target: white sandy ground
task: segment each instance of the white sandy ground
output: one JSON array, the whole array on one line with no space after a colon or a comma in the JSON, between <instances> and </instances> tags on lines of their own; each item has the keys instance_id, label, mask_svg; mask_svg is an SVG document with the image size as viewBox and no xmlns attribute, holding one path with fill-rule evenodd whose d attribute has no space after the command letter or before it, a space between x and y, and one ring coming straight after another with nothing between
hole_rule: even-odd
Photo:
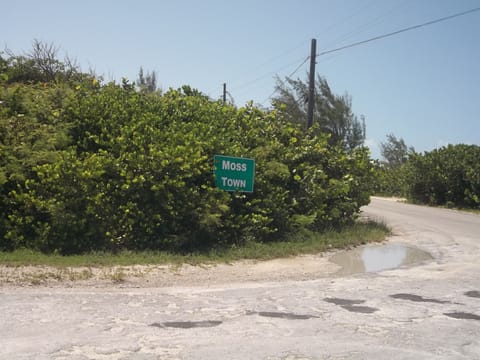
<instances>
[{"instance_id":1,"label":"white sandy ground","mask_svg":"<svg viewBox=\"0 0 480 360\"><path fill-rule=\"evenodd\" d=\"M85 287L118 287L123 288L189 286L209 286L221 284L230 284L235 282L264 281L307 280L334 274L340 267L328 261L328 254L310 255L260 262L256 261L240 261L229 264L205 265L195 266L187 264L181 266L167 265L146 265L103 267L89 267L59 268L44 266L24 266L18 267L0 266L0 286L6 288L39 287L61 288L68 287L80 288Z\"/></svg>"},{"instance_id":2,"label":"white sandy ground","mask_svg":"<svg viewBox=\"0 0 480 360\"><path fill-rule=\"evenodd\" d=\"M428 251L435 259L417 265L382 272L340 276L335 273L340 268L327 260L331 254L306 256L263 262L240 262L229 265L172 268L160 266L113 269L80 269L78 274L55 274L56 269L20 268L0 268L0 359L335 359L480 359L480 216L450 210L426 208L373 198L372 204L363 209L367 216L382 219L392 226L395 234L390 240ZM89 278L73 281L55 278Z\"/></svg>"}]
</instances>

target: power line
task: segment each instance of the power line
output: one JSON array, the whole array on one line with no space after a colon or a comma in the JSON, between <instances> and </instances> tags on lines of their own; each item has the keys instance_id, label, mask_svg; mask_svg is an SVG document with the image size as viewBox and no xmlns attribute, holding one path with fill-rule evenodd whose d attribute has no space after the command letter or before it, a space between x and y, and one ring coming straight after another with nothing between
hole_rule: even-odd
<instances>
[{"instance_id":1,"label":"power line","mask_svg":"<svg viewBox=\"0 0 480 360\"><path fill-rule=\"evenodd\" d=\"M307 56L301 64L293 71L286 77L289 78L293 76L310 58L310 56ZM277 89L275 89L265 100L261 102L262 105L272 97L277 91ZM279 80L283 83L281 84L284 84L284 80L283 82L280 78Z\"/></svg>"},{"instance_id":2,"label":"power line","mask_svg":"<svg viewBox=\"0 0 480 360\"><path fill-rule=\"evenodd\" d=\"M301 64L293 71L288 75L288 77L292 77L306 62L310 59L310 56L307 56Z\"/></svg>"},{"instance_id":3,"label":"power line","mask_svg":"<svg viewBox=\"0 0 480 360\"><path fill-rule=\"evenodd\" d=\"M403 33L409 31L428 26L462 16L475 12L480 11L480 6L469 10L454 14L430 21L420 24L401 29L396 31L374 37L347 45L332 49L319 52L315 56L321 56L336 52L371 42L389 37ZM267 75L264 75L238 86L234 88L238 89L247 87L265 78L273 73L278 72L278 71L268 73ZM307 56L288 77L293 76L310 58L310 56ZM276 90L275 90L261 103L263 104L268 100L275 94ZM285 68L293 64L291 63L281 69ZM264 64L266 64L271 61L269 61Z\"/></svg>"},{"instance_id":4,"label":"power line","mask_svg":"<svg viewBox=\"0 0 480 360\"><path fill-rule=\"evenodd\" d=\"M248 87L253 84L283 70L292 66L293 65L297 64L299 60L294 61L296 62L292 62L274 71L270 71L270 72L264 75L258 77L243 84L239 86L234 86L233 89L237 91L244 88ZM295 70L290 76L291 76L299 70L303 64L304 64L308 61L309 57L305 59L301 58L302 62Z\"/></svg>"},{"instance_id":5,"label":"power line","mask_svg":"<svg viewBox=\"0 0 480 360\"><path fill-rule=\"evenodd\" d=\"M310 42L310 40L305 40L297 44L264 62L252 69L256 70L264 67L288 54L293 52L306 44ZM321 33L323 34L328 33L338 25L346 22L371 6L377 0L371 0L367 5L363 5L361 8L356 10L355 12L344 18L340 21L330 26ZM229 81L233 89L237 89L245 87L262 79L274 73L284 69L292 65L294 65L291 63L278 70L256 78L246 83L242 83L239 85L234 85L239 81ZM308 62L308 59L304 60ZM293 62L297 64L297 61ZM294 73L299 70L297 69ZM246 72L251 72L250 70Z\"/></svg>"},{"instance_id":6,"label":"power line","mask_svg":"<svg viewBox=\"0 0 480 360\"><path fill-rule=\"evenodd\" d=\"M247 88L256 83L297 63L298 60L284 66L281 68L274 71L271 71L246 82L241 83L237 85L238 81L229 81L230 87L238 94L238 90ZM331 31L339 25L347 22L351 19L373 6L374 2L379 0L370 0L370 2L363 5L347 16L326 28L322 33L322 35ZM300 47L309 42L309 40L305 40L291 48L273 57L257 66L256 69L261 68L279 59L285 55L291 53ZM308 56L288 77L292 76L309 60ZM353 29L352 34L358 34L358 31L354 30ZM336 41L331 45L335 46L339 43ZM209 93L217 91L216 89L208 92ZM347 40L350 34L347 34L348 37L342 40ZM240 95L246 91L241 90ZM409 1L413 1L411 0L404 0L404 2ZM389 10L389 13L394 10ZM267 98L263 103L269 99ZM376 17L375 21L378 21Z\"/></svg>"},{"instance_id":7,"label":"power line","mask_svg":"<svg viewBox=\"0 0 480 360\"><path fill-rule=\"evenodd\" d=\"M319 51L323 51L329 49L329 48L338 46L342 43L350 39L355 36L357 36L364 32L373 26L382 22L391 14L396 11L402 7L404 7L406 3L413 0L404 0L404 1L391 8L387 11L380 14L371 20L371 21L361 25L353 29L349 32L342 36L337 37L337 39L332 42L331 41L331 45L326 44L322 49L319 49Z\"/></svg>"},{"instance_id":8,"label":"power line","mask_svg":"<svg viewBox=\"0 0 480 360\"><path fill-rule=\"evenodd\" d=\"M339 25L347 22L364 11L373 6L374 2L379 0L370 0L370 2L361 6L352 13L340 20L326 28L321 34L324 35L329 32L330 32ZM267 73L245 83L241 83L237 85L238 81L228 81L232 89L237 90L242 89L260 81L268 77L269 76L287 68L298 62L294 60L294 62L284 66L282 68L275 71L271 71ZM305 40L275 56L255 67L255 69L262 68L271 63L279 59L285 55L293 52L310 41L311 40ZM298 71L297 68L289 77ZM335 42L333 45L334 46L338 45ZM304 62L308 61L308 57ZM403 0L406 1L412 1L410 0ZM302 64L298 67L300 67L304 64ZM357 32L353 32L357 34ZM212 92L216 90L212 90Z\"/></svg>"},{"instance_id":9,"label":"power line","mask_svg":"<svg viewBox=\"0 0 480 360\"><path fill-rule=\"evenodd\" d=\"M347 49L353 47L378 40L396 35L405 32L432 25L441 22L466 15L475 12L480 11L480 6L469 10L447 16L420 24L401 29L393 32L381 35L364 40L340 47L320 52L316 54L317 57L325 55ZM309 55L288 77L292 76L310 59ZM263 104L271 98L275 94L276 90L275 90L261 103Z\"/></svg>"},{"instance_id":10,"label":"power line","mask_svg":"<svg viewBox=\"0 0 480 360\"><path fill-rule=\"evenodd\" d=\"M393 36L405 32L413 30L431 25L458 17L463 16L475 12L480 11L480 6L469 10L451 15L430 21L420 24L401 29L393 32L381 35L364 40L340 47L334 49L323 51L317 54L317 56L321 56L335 52L336 52L371 42Z\"/></svg>"}]
</instances>

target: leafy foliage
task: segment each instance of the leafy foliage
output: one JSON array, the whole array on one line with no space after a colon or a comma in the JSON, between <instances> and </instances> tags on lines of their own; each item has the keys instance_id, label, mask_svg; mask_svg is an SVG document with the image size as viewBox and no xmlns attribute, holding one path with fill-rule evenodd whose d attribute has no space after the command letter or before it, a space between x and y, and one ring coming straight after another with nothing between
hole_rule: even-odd
<instances>
[{"instance_id":1,"label":"leafy foliage","mask_svg":"<svg viewBox=\"0 0 480 360\"><path fill-rule=\"evenodd\" d=\"M65 82L78 81L91 76L81 73L79 68L75 61L66 56L63 61L58 59L59 48L52 44L45 43L35 39L32 44L32 50L28 53L24 55L15 55L10 50L6 50L8 57L4 58L0 56L0 65L1 81L9 83L32 83Z\"/></svg>"},{"instance_id":2,"label":"leafy foliage","mask_svg":"<svg viewBox=\"0 0 480 360\"><path fill-rule=\"evenodd\" d=\"M424 155L417 154L410 159L406 170L408 178L407 195L415 201L433 205L440 205L476 208L480 208L480 146L476 145L470 145L460 144L458 145L451 145L422 154Z\"/></svg>"},{"instance_id":3,"label":"leafy foliage","mask_svg":"<svg viewBox=\"0 0 480 360\"><path fill-rule=\"evenodd\" d=\"M394 142L390 137L388 142L393 146L387 148L397 155L391 155L390 161L376 164L376 176L375 193L383 195L405 196L414 202L432 205L467 208L480 208L480 146L463 144L451 145L420 154L414 152L412 148L408 151L402 139L393 138Z\"/></svg>"},{"instance_id":4,"label":"leafy foliage","mask_svg":"<svg viewBox=\"0 0 480 360\"><path fill-rule=\"evenodd\" d=\"M406 164L394 167L390 167L385 164L381 162L375 161L375 170L376 174L375 181L375 186L374 194L382 196L391 196L406 197L406 188L408 180L406 172Z\"/></svg>"},{"instance_id":5,"label":"leafy foliage","mask_svg":"<svg viewBox=\"0 0 480 360\"><path fill-rule=\"evenodd\" d=\"M380 144L380 148L383 161L379 161L375 164L377 170L375 192L380 195L395 196L406 196L406 188L408 181L406 175L406 164L410 156L416 153L413 147L407 147L403 138L398 138L393 134L388 134L386 141Z\"/></svg>"},{"instance_id":6,"label":"leafy foliage","mask_svg":"<svg viewBox=\"0 0 480 360\"><path fill-rule=\"evenodd\" d=\"M388 134L386 141L381 143L380 146L381 154L384 159L385 163L388 167L397 168L404 164L408 159L409 155L415 153L414 147L407 147L403 138L398 138L393 134Z\"/></svg>"},{"instance_id":7,"label":"leafy foliage","mask_svg":"<svg viewBox=\"0 0 480 360\"><path fill-rule=\"evenodd\" d=\"M42 251L69 254L100 250L146 249L184 251L194 251L255 241L268 242L282 240L287 234L305 229L324 230L352 223L362 206L368 203L373 174L367 150L359 146L347 152L343 147L332 144L328 135L321 135L317 126L306 133L299 124L292 123L282 111L264 112L251 104L239 109L219 101L214 101L188 86L162 94L136 90L134 85L125 80L120 84L102 84L92 76L83 75L67 81L60 75L44 83L45 78L12 81L7 75L0 82L0 249L30 248ZM213 154L247 157L256 159L255 191L251 194L224 192L214 187ZM11 72L16 65L11 58L4 61L1 75Z\"/></svg>"},{"instance_id":8,"label":"leafy foliage","mask_svg":"<svg viewBox=\"0 0 480 360\"><path fill-rule=\"evenodd\" d=\"M157 84L156 75L155 71L149 72L147 71L146 75L144 75L143 67L140 67L139 72L138 78L136 82L137 88L138 86L139 91L147 93L153 93L157 91Z\"/></svg>"},{"instance_id":9,"label":"leafy foliage","mask_svg":"<svg viewBox=\"0 0 480 360\"><path fill-rule=\"evenodd\" d=\"M315 85L315 90L314 123L319 124L318 128L319 132L325 133L330 135L329 142L332 145L338 145L343 146L346 150L350 150L363 146L366 134L364 117L359 118L352 113L351 98L347 95L339 96L333 93L325 78L318 76ZM308 84L299 79L295 80L287 77L284 81L277 79L277 84L276 88L277 94L273 101L276 108L287 118L292 122L305 125L307 121L308 95Z\"/></svg>"}]
</instances>

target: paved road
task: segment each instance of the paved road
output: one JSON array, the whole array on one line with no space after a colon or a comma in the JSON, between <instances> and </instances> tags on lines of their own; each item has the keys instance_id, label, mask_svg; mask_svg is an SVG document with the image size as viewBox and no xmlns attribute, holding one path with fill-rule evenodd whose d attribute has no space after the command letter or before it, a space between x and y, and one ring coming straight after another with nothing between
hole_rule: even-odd
<instances>
[{"instance_id":1,"label":"paved road","mask_svg":"<svg viewBox=\"0 0 480 360\"><path fill-rule=\"evenodd\" d=\"M434 260L416 266L380 272L318 278L307 281L239 283L213 286L124 289L116 287L104 288L0 288L0 359L274 359L480 359L480 216L402 204L374 198L371 204L363 210L367 216L381 218L393 226L395 234L390 241L417 246L432 253Z\"/></svg>"}]
</instances>

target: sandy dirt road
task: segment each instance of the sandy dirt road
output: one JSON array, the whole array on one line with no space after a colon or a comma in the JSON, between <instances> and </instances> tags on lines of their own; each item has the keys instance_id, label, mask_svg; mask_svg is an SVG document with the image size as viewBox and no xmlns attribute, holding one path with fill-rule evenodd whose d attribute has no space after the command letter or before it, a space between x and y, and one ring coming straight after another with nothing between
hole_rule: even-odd
<instances>
[{"instance_id":1,"label":"sandy dirt road","mask_svg":"<svg viewBox=\"0 0 480 360\"><path fill-rule=\"evenodd\" d=\"M0 359L321 359L480 359L480 216L449 210L420 207L374 198L364 212L367 216L382 219L392 226L395 234L388 241L418 247L432 254L433 260L413 266L378 272L339 276L335 272L339 268L328 261L328 256L310 256L264 263L242 263L209 268L157 269L142 277L117 284L106 281L50 284L24 287L7 282L0 286Z\"/></svg>"}]
</instances>

